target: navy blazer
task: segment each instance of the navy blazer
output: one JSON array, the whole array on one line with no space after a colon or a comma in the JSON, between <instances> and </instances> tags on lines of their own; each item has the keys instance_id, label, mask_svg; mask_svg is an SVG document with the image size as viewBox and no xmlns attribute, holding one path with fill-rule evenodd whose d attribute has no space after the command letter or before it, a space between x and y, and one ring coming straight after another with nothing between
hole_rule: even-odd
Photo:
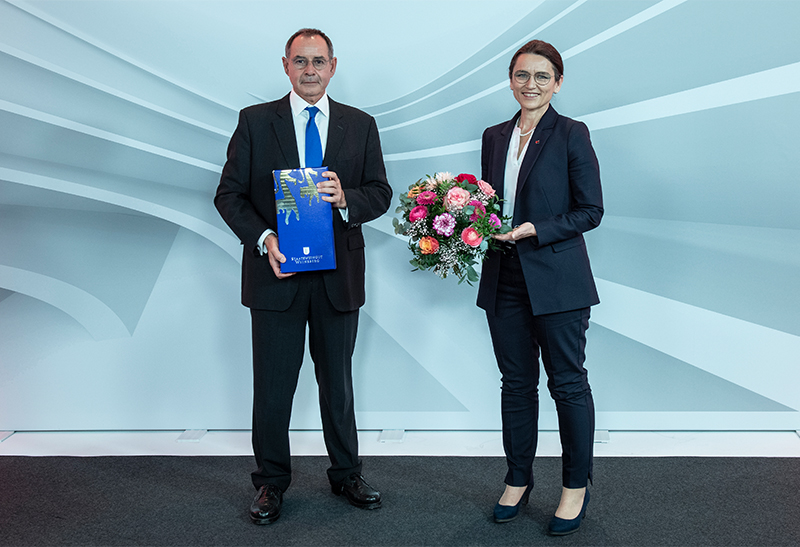
<instances>
[{"instance_id":1,"label":"navy blazer","mask_svg":"<svg viewBox=\"0 0 800 547\"><path fill-rule=\"evenodd\" d=\"M513 221L514 226L529 221L535 226L538 236L521 239L516 243L533 312L537 315L580 309L599 303L599 299L591 270L583 233L598 226L604 213L599 168L586 125L558 114L550 105L532 135L520 170ZM505 166L510 140L520 112L513 119L485 130L482 142L482 177L503 197ZM500 252L490 250L483 263L478 295L478 306L494 315L500 264Z\"/></svg>"},{"instance_id":2,"label":"navy blazer","mask_svg":"<svg viewBox=\"0 0 800 547\"><path fill-rule=\"evenodd\" d=\"M289 308L296 294L300 274L280 280L274 275L267 256L261 256L257 248L257 240L267 228L277 231L277 217L272 170L300 167L294 126L289 99L287 95L281 99L244 108L240 113L238 125L232 137L214 202L222 217L244 245L242 269L242 303L249 308L283 311ZM323 164L338 175L345 193L348 210L348 223L337 213L333 215L337 269L322 272L327 293L332 304L338 311L354 311L365 303L365 272L364 243L361 224L374 219L386 212L391 202L392 190L387 180L377 127L373 118L360 110L330 100L330 116L327 142Z\"/></svg>"}]
</instances>

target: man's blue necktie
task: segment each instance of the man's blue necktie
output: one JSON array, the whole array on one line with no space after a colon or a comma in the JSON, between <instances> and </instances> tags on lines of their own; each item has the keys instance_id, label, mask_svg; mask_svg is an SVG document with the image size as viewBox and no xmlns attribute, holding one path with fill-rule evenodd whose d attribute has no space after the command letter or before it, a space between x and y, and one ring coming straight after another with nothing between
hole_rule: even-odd
<instances>
[{"instance_id":1,"label":"man's blue necktie","mask_svg":"<svg viewBox=\"0 0 800 547\"><path fill-rule=\"evenodd\" d=\"M309 120L307 124L305 135L305 167L321 167L323 162L323 156L320 135L314 119L320 109L314 106L310 106L305 109L309 112Z\"/></svg>"}]
</instances>

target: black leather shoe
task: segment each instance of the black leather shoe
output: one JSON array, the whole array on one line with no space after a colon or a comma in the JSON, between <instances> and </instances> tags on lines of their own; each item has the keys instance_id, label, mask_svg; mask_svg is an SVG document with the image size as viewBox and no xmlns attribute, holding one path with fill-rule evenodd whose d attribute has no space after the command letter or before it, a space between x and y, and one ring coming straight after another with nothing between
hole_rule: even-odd
<instances>
[{"instance_id":1,"label":"black leather shoe","mask_svg":"<svg viewBox=\"0 0 800 547\"><path fill-rule=\"evenodd\" d=\"M353 473L344 480L338 483L331 483L332 491L335 495L345 495L350 504L363 509L376 509L381 507L381 494L372 488L359 473Z\"/></svg>"},{"instance_id":2,"label":"black leather shoe","mask_svg":"<svg viewBox=\"0 0 800 547\"><path fill-rule=\"evenodd\" d=\"M260 487L256 496L250 508L250 518L255 524L264 525L270 524L276 521L280 516L282 500L282 491L275 485L269 484Z\"/></svg>"}]
</instances>

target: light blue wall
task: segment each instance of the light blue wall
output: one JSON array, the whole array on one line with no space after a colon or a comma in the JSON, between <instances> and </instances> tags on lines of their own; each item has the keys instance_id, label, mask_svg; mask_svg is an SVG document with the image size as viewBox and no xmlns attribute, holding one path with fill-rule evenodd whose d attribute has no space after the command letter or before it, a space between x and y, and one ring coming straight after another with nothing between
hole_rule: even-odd
<instances>
[{"instance_id":1,"label":"light blue wall","mask_svg":"<svg viewBox=\"0 0 800 547\"><path fill-rule=\"evenodd\" d=\"M602 225L586 236L603 304L594 308L586 358L598 411L598 429L800 429L800 158L797 128L800 123L800 1L551 1L168 1L9 1L0 2L0 430L81 429L249 429L251 396L248 310L239 305L240 245L219 218L211 201L240 107L285 95L290 86L279 62L286 38L300 26L319 26L332 37L340 64L328 90L333 98L368 110L378 121L390 180L397 194L428 172L478 172L482 129L511 117L517 109L506 80L512 52L532 37L551 41L565 56L565 83L553 104L561 113L588 123L601 165L607 211ZM391 229L391 213L365 227L368 259L368 301L362 312L354 373L359 427L366 429L499 429L499 380L482 312L474 305L476 289L411 270L406 242ZM311 363L307 363L295 401L293 428L320 428ZM540 427L556 429L552 404L545 401Z\"/></svg>"}]
</instances>

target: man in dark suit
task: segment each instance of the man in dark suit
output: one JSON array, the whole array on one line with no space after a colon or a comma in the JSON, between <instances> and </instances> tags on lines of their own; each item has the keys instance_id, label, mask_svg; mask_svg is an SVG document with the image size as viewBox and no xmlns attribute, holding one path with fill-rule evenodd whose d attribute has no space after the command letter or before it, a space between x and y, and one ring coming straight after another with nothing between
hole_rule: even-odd
<instances>
[{"instance_id":1,"label":"man in dark suit","mask_svg":"<svg viewBox=\"0 0 800 547\"><path fill-rule=\"evenodd\" d=\"M329 99L325 90L337 67L331 40L317 29L301 29L288 40L282 65L294 89L280 100L244 108L240 113L238 126L232 137L215 200L218 211L243 244L242 303L251 309L254 383L254 397L252 441L258 469L251 474L257 493L249 513L256 524L270 524L280 517L282 498L291 481L289 437L291 406L304 353L306 326L309 333L309 350L315 366L324 436L331 463L327 473L333 492L360 508L373 509L381 506L381 494L368 485L361 474L353 400L351 360L355 344L359 309L365 302L364 269L364 240L360 225L378 217L388 210L392 194L386 174L375 120L364 112ZM323 200L332 203L336 270L292 274L280 272L284 261L276 232L277 216L272 170L328 166L317 188Z\"/></svg>"}]
</instances>

